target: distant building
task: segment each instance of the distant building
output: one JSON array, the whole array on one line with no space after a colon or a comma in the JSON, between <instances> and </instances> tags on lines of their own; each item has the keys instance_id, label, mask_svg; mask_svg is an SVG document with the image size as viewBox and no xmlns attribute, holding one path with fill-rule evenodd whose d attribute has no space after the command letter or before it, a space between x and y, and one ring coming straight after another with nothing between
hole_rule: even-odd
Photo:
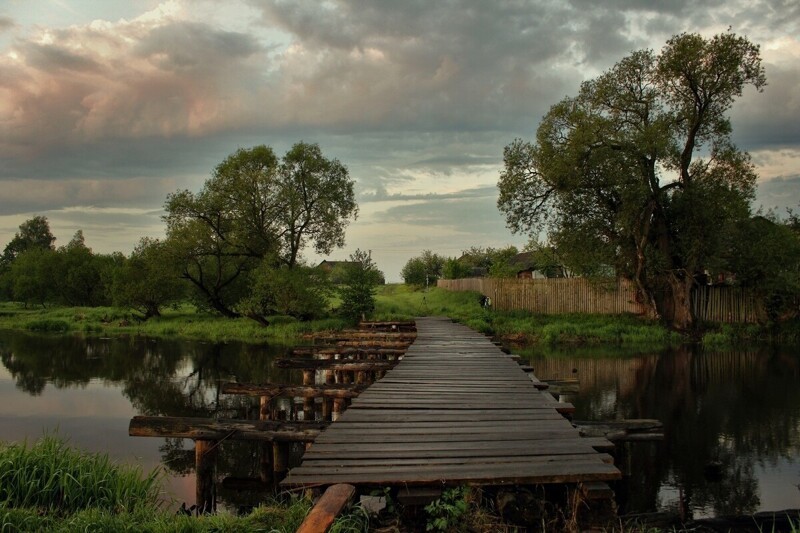
<instances>
[{"instance_id":1,"label":"distant building","mask_svg":"<svg viewBox=\"0 0 800 533\"><path fill-rule=\"evenodd\" d=\"M349 265L357 265L359 262L347 261L334 261L324 260L316 267L323 270L328 273L332 272L335 269L340 268L344 268Z\"/></svg>"},{"instance_id":2,"label":"distant building","mask_svg":"<svg viewBox=\"0 0 800 533\"><path fill-rule=\"evenodd\" d=\"M540 265L535 262L535 252L524 252L516 255L509 260L509 265L516 273L516 277L522 279L536 279L559 278L567 277L565 266L556 264Z\"/></svg>"}]
</instances>

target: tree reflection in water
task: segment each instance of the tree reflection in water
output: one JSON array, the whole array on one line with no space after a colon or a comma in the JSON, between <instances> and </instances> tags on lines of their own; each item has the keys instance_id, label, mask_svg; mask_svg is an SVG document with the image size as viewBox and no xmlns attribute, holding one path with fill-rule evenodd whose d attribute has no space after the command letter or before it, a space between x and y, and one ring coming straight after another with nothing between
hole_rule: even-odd
<instances>
[{"instance_id":1,"label":"tree reflection in water","mask_svg":"<svg viewBox=\"0 0 800 533\"><path fill-rule=\"evenodd\" d=\"M622 470L628 475L616 488L622 511L642 512L682 506L688 515L702 516L776 510L775 504L764 499L762 471L770 471L788 491L796 495L797 475L780 471L787 462L800 462L800 357L787 350L768 349L705 351L697 347L681 347L662 352L631 353L607 348L551 352L514 350L529 358L539 379L580 378L580 393L567 399L576 405L575 419L658 418L666 425L664 442L621 445ZM41 395L48 385L60 389L87 389L90 383L120 390L139 414L175 416L258 418L258 402L241 396L219 395L219 382L231 379L247 382L300 383L302 375L274 366L275 357L285 355L291 347L228 343L220 344L147 339L135 337L108 339L28 335L0 331L0 359L18 388L15 408L25 415L25 398ZM218 456L217 479L229 476L259 478L260 464L257 444L225 441ZM180 439L165 439L160 448L163 463L174 476L194 472L192 445ZM229 508L247 504L240 493L219 489L218 500Z\"/></svg>"},{"instance_id":2,"label":"tree reflection in water","mask_svg":"<svg viewBox=\"0 0 800 533\"><path fill-rule=\"evenodd\" d=\"M105 387L119 389L138 414L155 416L221 417L226 418L258 418L258 402L248 397L220 394L220 383L234 379L245 382L301 382L301 375L274 366L275 359L288 353L291 347L283 345L256 345L240 343L210 343L157 340L133 337L111 339L32 335L8 332L0 332L0 359L20 391L32 396L40 396L48 385L57 389L86 389L89 383L101 383ZM258 477L260 466L256 443L224 442L217 461L217 479L229 476ZM160 448L163 464L172 475L188 475L194 472L195 461L192 443L183 439L165 439ZM243 495L218 489L218 499L224 506L233 508L251 503ZM39 435L18 435L15 439L35 438ZM18 407L24 413L24 398Z\"/></svg>"},{"instance_id":3,"label":"tree reflection in water","mask_svg":"<svg viewBox=\"0 0 800 533\"><path fill-rule=\"evenodd\" d=\"M650 354L608 354L608 350L574 350L567 353L524 351L539 378L543 380L577 376L580 381L580 393L569 398L576 406L575 419L656 418L664 422L665 440L660 443L636 443L621 445L622 467L627 476L617 489L622 511L642 512L676 506L689 517L753 513L762 509L777 510L761 498L762 491L756 472L762 466L771 466L789 491L800 481L793 472L780 472L781 461L796 462L800 457L800 356L778 349L760 349L720 351L685 346Z\"/></svg>"}]
</instances>

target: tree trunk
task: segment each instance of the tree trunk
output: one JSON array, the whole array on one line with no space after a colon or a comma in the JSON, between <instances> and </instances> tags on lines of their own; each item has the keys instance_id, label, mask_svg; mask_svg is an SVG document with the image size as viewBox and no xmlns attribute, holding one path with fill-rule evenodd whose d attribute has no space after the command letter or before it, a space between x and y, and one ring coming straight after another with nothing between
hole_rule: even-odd
<instances>
[{"instance_id":1,"label":"tree trunk","mask_svg":"<svg viewBox=\"0 0 800 533\"><path fill-rule=\"evenodd\" d=\"M662 282L662 292L656 299L659 312L665 322L675 329L681 331L688 331L694 326L694 318L691 308L691 291L693 284L693 278L685 273L668 272Z\"/></svg>"}]
</instances>

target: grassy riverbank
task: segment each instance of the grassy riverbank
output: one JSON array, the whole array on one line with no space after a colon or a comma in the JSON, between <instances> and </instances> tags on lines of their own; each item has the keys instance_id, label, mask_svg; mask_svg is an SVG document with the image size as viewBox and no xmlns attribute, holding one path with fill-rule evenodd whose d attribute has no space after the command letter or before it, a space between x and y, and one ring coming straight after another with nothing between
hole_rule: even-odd
<instances>
[{"instance_id":1,"label":"grassy riverbank","mask_svg":"<svg viewBox=\"0 0 800 533\"><path fill-rule=\"evenodd\" d=\"M297 498L267 503L246 516L234 516L223 513L211 516L195 517L173 514L164 505L159 474L145 476L135 467L113 464L106 455L85 453L71 448L55 437L45 437L32 445L0 444L0 523L4 532L29 531L52 531L56 532L97 531L199 532L224 531L259 531L294 532L312 506L309 499ZM342 516L334 531L363 531L366 520L357 514Z\"/></svg>"},{"instance_id":2,"label":"grassy riverbank","mask_svg":"<svg viewBox=\"0 0 800 533\"><path fill-rule=\"evenodd\" d=\"M479 331L521 344L556 345L638 345L659 346L689 341L690 337L670 331L658 322L631 315L535 315L523 312L503 312L481 308L479 294L468 292L456 292L435 288L423 290L397 284L379 287L373 318L379 320L405 320L427 315L448 316ZM249 342L290 341L310 332L341 329L350 326L346 321L333 315L325 319L303 322L290 317L272 317L267 327L247 318L231 319L200 311L188 304L164 311L163 316L140 321L128 310L108 307L88 308L27 308L15 303L1 303L0 308L0 328L55 333L74 333L103 336L134 335L190 339L216 342L234 340ZM800 324L796 321L780 325L722 325L706 324L701 335L694 336L707 345L715 347L753 342L800 343Z\"/></svg>"}]
</instances>

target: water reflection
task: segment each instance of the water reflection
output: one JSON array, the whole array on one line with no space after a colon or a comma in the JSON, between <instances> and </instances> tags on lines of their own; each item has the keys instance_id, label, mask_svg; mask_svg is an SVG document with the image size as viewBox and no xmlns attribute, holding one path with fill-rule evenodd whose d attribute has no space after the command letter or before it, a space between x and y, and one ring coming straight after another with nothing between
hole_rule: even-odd
<instances>
[{"instance_id":1,"label":"water reflection","mask_svg":"<svg viewBox=\"0 0 800 533\"><path fill-rule=\"evenodd\" d=\"M538 377L545 380L572 377L580 379L580 393L568 399L576 405L575 419L656 418L664 422L665 440L657 444L641 443L624 445L622 466L627 476L618 489L625 510L639 512L676 507L689 517L740 514L797 507L800 502L800 467L798 461L800 457L800 359L796 353L779 349L760 349L725 351L705 351L698 347L681 347L658 353L610 357L589 350L547 354L531 351L526 354Z\"/></svg>"},{"instance_id":2,"label":"water reflection","mask_svg":"<svg viewBox=\"0 0 800 533\"><path fill-rule=\"evenodd\" d=\"M289 346L234 343L221 344L159 340L131 337L110 339L31 335L14 332L0 332L0 359L5 370L0 369L0 439L10 441L33 440L48 432L57 431L74 445L92 451L108 452L114 459L142 464L146 471L162 463L168 470L168 484L180 501L194 502L194 483L181 478L193 474L195 465L192 442L178 439L130 438L127 433L128 422L133 415L249 418L259 409L250 398L219 394L219 383L234 379L250 382L298 382L298 375L273 365L276 358L289 352ZM259 463L254 444L225 442L217 466L218 477L258 475ZM240 494L220 489L218 499L225 506L234 508L247 502Z\"/></svg>"},{"instance_id":3,"label":"water reflection","mask_svg":"<svg viewBox=\"0 0 800 533\"><path fill-rule=\"evenodd\" d=\"M685 347L664 352L633 353L619 350L514 351L528 357L540 379L580 378L580 392L568 399L576 405L576 419L658 418L665 424L665 441L624 445L620 455L626 478L616 489L623 511L642 512L676 507L695 517L800 507L800 355L787 349L758 349L717 352ZM194 457L191 440L127 437L128 422L133 415L258 418L257 400L219 393L219 382L231 379L249 382L300 383L301 373L275 367L275 358L287 354L290 347L234 343L220 344L143 339L135 337L108 339L30 335L0 331L0 440L34 439L56 428L75 445L88 450L110 453L112 458L141 464L146 471L162 463L169 470L168 488L179 502L194 502ZM218 456L217 477L258 478L261 471L258 444L225 441ZM254 491L238 492L219 485L218 500L229 509L248 504L262 497Z\"/></svg>"}]
</instances>

